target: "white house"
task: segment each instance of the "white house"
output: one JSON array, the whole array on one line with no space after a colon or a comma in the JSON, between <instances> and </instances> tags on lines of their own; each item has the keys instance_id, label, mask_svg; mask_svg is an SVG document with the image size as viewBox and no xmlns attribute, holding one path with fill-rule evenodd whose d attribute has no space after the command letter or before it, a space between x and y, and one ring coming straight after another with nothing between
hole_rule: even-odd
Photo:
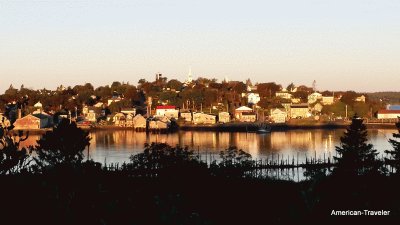
<instances>
[{"instance_id":1,"label":"white house","mask_svg":"<svg viewBox=\"0 0 400 225\"><path fill-rule=\"evenodd\" d=\"M260 101L260 97L258 93L248 93L247 95L248 103L251 104L256 104Z\"/></svg>"},{"instance_id":2,"label":"white house","mask_svg":"<svg viewBox=\"0 0 400 225\"><path fill-rule=\"evenodd\" d=\"M290 108L290 117L293 118L306 118L311 116L311 115L309 111L309 107L307 103L303 103L301 104L292 104Z\"/></svg>"},{"instance_id":3,"label":"white house","mask_svg":"<svg viewBox=\"0 0 400 225\"><path fill-rule=\"evenodd\" d=\"M218 122L219 121L221 123L229 123L230 121L230 114L227 112L219 112L218 116L219 118Z\"/></svg>"},{"instance_id":4,"label":"white house","mask_svg":"<svg viewBox=\"0 0 400 225\"><path fill-rule=\"evenodd\" d=\"M154 120L149 122L149 129L159 130L168 129L169 125L169 124L160 120Z\"/></svg>"},{"instance_id":5,"label":"white house","mask_svg":"<svg viewBox=\"0 0 400 225\"><path fill-rule=\"evenodd\" d=\"M242 106L236 109L235 110L235 117L236 119L240 119L241 118L243 113L251 113L254 111L250 108L245 106Z\"/></svg>"},{"instance_id":6,"label":"white house","mask_svg":"<svg viewBox=\"0 0 400 225\"><path fill-rule=\"evenodd\" d=\"M308 103L311 104L312 104L318 101L318 100L322 100L322 94L318 93L319 92L315 92L309 95L308 96Z\"/></svg>"},{"instance_id":7,"label":"white house","mask_svg":"<svg viewBox=\"0 0 400 225\"><path fill-rule=\"evenodd\" d=\"M284 123L286 122L287 114L286 110L284 109L274 108L276 109L271 109L271 113L270 117L273 122L276 123Z\"/></svg>"},{"instance_id":8,"label":"white house","mask_svg":"<svg viewBox=\"0 0 400 225\"><path fill-rule=\"evenodd\" d=\"M142 129L146 128L146 120L142 115L138 114L133 118L133 126L136 128L144 128Z\"/></svg>"},{"instance_id":9,"label":"white house","mask_svg":"<svg viewBox=\"0 0 400 225\"><path fill-rule=\"evenodd\" d=\"M179 112L176 108L175 106L166 105L164 106L157 106L156 109L156 117L163 117L165 116L169 118L173 118L178 119L178 116Z\"/></svg>"},{"instance_id":10,"label":"white house","mask_svg":"<svg viewBox=\"0 0 400 225\"><path fill-rule=\"evenodd\" d=\"M364 95L360 95L362 96L356 97L355 101L358 102L365 102L366 101L366 97Z\"/></svg>"},{"instance_id":11,"label":"white house","mask_svg":"<svg viewBox=\"0 0 400 225\"><path fill-rule=\"evenodd\" d=\"M192 113L190 112L181 112L180 115L181 118L183 118L185 122L191 122L192 120Z\"/></svg>"}]
</instances>

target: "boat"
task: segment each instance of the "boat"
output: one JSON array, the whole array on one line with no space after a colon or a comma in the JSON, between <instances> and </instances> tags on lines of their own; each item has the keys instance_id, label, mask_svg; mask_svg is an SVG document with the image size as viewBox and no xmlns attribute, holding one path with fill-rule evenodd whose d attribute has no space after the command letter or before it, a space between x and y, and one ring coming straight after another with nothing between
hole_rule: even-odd
<instances>
[{"instance_id":1,"label":"boat","mask_svg":"<svg viewBox=\"0 0 400 225\"><path fill-rule=\"evenodd\" d=\"M271 132L271 126L270 126L266 123L259 123L258 126L258 128L256 132L260 134L269 133Z\"/></svg>"}]
</instances>

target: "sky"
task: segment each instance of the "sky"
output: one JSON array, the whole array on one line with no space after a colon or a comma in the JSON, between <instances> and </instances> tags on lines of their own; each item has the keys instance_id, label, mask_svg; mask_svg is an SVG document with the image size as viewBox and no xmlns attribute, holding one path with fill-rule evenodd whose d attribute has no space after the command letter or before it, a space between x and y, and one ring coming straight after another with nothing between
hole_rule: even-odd
<instances>
[{"instance_id":1,"label":"sky","mask_svg":"<svg viewBox=\"0 0 400 225\"><path fill-rule=\"evenodd\" d=\"M118 81L134 84L141 78L152 81L157 73L161 73L169 79L185 80L190 67L194 78L202 77L245 81L248 77L254 82L275 82L284 86L292 83L311 86L315 79L317 90L351 90L367 92L382 91L400 91L400 1L396 0L299 0L260 1L204 0L200 1L182 0L128 0L0 0L0 94L13 83L13 87L46 88L53 89L61 84L68 86L90 82L96 87Z\"/></svg>"}]
</instances>

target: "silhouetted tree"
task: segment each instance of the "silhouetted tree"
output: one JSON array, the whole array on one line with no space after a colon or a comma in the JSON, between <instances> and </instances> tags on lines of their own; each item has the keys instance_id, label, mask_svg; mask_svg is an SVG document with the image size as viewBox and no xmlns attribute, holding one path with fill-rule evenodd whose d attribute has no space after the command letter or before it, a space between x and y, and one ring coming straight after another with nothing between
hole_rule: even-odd
<instances>
[{"instance_id":1,"label":"silhouetted tree","mask_svg":"<svg viewBox=\"0 0 400 225\"><path fill-rule=\"evenodd\" d=\"M251 160L251 155L248 153L234 146L231 146L225 150L220 152L220 156L222 160L219 165L223 166L244 165L248 165L248 164Z\"/></svg>"},{"instance_id":2,"label":"silhouetted tree","mask_svg":"<svg viewBox=\"0 0 400 225\"><path fill-rule=\"evenodd\" d=\"M207 168L204 164L199 161L198 156L188 149L188 147L183 148L179 146L173 147L167 144L163 143L152 143L150 144L146 143L143 153L136 154L130 157L131 163L127 165L127 169L134 170L138 171L141 175L146 176L173 176L177 177L188 176L192 176L199 171L203 171Z\"/></svg>"},{"instance_id":3,"label":"silhouetted tree","mask_svg":"<svg viewBox=\"0 0 400 225\"><path fill-rule=\"evenodd\" d=\"M13 135L11 132L11 127L4 127L0 126L0 174L11 174L19 172L27 168L30 162L27 160L29 156L27 149L25 148L20 149L20 143L24 141L28 138L28 134L23 138L23 132L19 130L18 134Z\"/></svg>"},{"instance_id":4,"label":"silhouetted tree","mask_svg":"<svg viewBox=\"0 0 400 225\"><path fill-rule=\"evenodd\" d=\"M389 141L393 148L393 150L386 150L385 152L388 154L390 154L391 158L386 160L389 164L395 168L397 174L400 174L400 132L400 122L398 122L397 121L396 126L398 130L398 133L393 133L393 138L396 138L394 139L389 139Z\"/></svg>"},{"instance_id":5,"label":"silhouetted tree","mask_svg":"<svg viewBox=\"0 0 400 225\"><path fill-rule=\"evenodd\" d=\"M286 88L286 90L291 92L293 90L296 88L293 82L289 84Z\"/></svg>"},{"instance_id":6,"label":"silhouetted tree","mask_svg":"<svg viewBox=\"0 0 400 225\"><path fill-rule=\"evenodd\" d=\"M76 123L71 123L67 120L64 119L59 123L57 127L54 127L53 131L47 131L37 142L37 146L35 146L35 150L37 154L35 160L38 166L42 168L49 167L54 167L62 164L72 166L77 165L81 163L83 159L83 152L90 144L90 140L89 133L77 127Z\"/></svg>"},{"instance_id":7,"label":"silhouetted tree","mask_svg":"<svg viewBox=\"0 0 400 225\"><path fill-rule=\"evenodd\" d=\"M224 151L221 151L220 154L221 161L217 164L214 162L211 166L211 170L212 168L214 174L218 176L228 177L235 178L239 178L244 177L246 171L251 170L252 162L250 154L234 146L230 146L229 148Z\"/></svg>"},{"instance_id":8,"label":"silhouetted tree","mask_svg":"<svg viewBox=\"0 0 400 225\"><path fill-rule=\"evenodd\" d=\"M346 130L344 134L340 139L341 143L340 146L336 146L336 150L340 156L335 158L338 162L337 167L334 172L337 173L350 176L355 175L361 175L369 173L378 169L376 167L377 163L376 158L377 152L374 148L372 144L367 143L367 131L366 127L363 123L363 120L355 115L352 120L352 122Z\"/></svg>"}]
</instances>

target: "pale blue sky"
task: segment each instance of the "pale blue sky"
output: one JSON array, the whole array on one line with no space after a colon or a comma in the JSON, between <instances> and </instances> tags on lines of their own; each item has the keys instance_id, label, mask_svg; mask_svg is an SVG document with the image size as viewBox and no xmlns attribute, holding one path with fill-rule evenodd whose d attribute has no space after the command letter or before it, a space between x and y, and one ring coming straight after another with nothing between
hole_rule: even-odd
<instances>
[{"instance_id":1,"label":"pale blue sky","mask_svg":"<svg viewBox=\"0 0 400 225\"><path fill-rule=\"evenodd\" d=\"M191 65L194 77L202 76L221 80L226 76L232 80L244 80L249 77L255 82L276 82L285 85L290 83L311 85L313 80L317 80L317 89L369 91L400 90L400 0L322 0L236 1L228 0L176 1L146 0L140 1L96 0L0 0L0 93L12 83L18 88L23 82L27 88L54 88L60 84L72 85L90 82L96 86L108 84L115 80L136 84L139 78L154 79L154 74L160 72L169 78L185 79Z\"/></svg>"}]
</instances>

